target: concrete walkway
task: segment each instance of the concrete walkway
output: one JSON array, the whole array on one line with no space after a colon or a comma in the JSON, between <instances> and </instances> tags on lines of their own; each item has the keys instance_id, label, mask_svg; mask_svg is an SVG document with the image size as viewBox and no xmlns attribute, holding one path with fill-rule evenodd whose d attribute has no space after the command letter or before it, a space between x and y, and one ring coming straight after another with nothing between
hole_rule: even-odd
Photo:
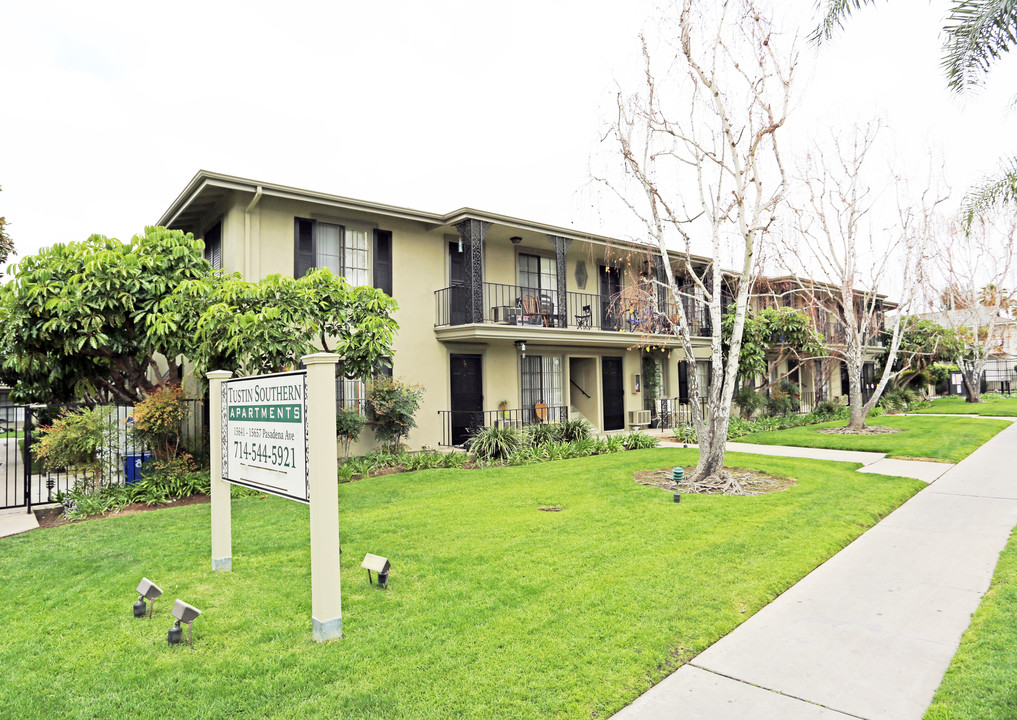
<instances>
[{"instance_id":1,"label":"concrete walkway","mask_svg":"<svg viewBox=\"0 0 1017 720\"><path fill-rule=\"evenodd\" d=\"M26 512L25 508L16 508L0 511L0 538L21 533L38 528L38 522L34 513Z\"/></svg>"},{"instance_id":2,"label":"concrete walkway","mask_svg":"<svg viewBox=\"0 0 1017 720\"><path fill-rule=\"evenodd\" d=\"M837 719L852 718L902 720L922 718L990 582L999 555L1017 521L1017 423L1011 425L747 621L614 716L617 720L708 719Z\"/></svg>"},{"instance_id":3,"label":"concrete walkway","mask_svg":"<svg viewBox=\"0 0 1017 720\"><path fill-rule=\"evenodd\" d=\"M829 449L728 442L726 446L727 451L775 456L858 463L864 466L858 472L873 473L914 478L930 483L939 478L955 465L948 463L902 460L887 458L886 453ZM683 444L664 437L660 441L663 446L679 446Z\"/></svg>"}]
</instances>

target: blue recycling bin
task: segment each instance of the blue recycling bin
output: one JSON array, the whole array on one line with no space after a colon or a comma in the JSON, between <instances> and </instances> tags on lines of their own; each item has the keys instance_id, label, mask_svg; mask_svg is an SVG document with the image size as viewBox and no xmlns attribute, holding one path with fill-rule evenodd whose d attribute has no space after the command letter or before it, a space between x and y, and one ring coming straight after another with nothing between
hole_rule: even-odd
<instances>
[{"instance_id":1,"label":"blue recycling bin","mask_svg":"<svg viewBox=\"0 0 1017 720\"><path fill-rule=\"evenodd\" d=\"M126 484L133 484L142 479L144 464L150 460L153 455L149 452L144 453L130 454L124 456L124 476Z\"/></svg>"}]
</instances>

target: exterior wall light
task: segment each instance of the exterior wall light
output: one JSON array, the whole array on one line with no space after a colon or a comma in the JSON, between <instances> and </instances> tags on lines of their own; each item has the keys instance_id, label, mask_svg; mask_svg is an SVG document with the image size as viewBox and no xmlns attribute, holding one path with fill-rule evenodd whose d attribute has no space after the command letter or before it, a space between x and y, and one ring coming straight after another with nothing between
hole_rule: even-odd
<instances>
[{"instance_id":1,"label":"exterior wall light","mask_svg":"<svg viewBox=\"0 0 1017 720\"><path fill-rule=\"evenodd\" d=\"M146 599L151 602L151 610L149 614L150 619L154 611L154 601L164 593L160 588L148 579L143 577L137 588L138 595L138 599L133 606L133 611L134 617L144 617L146 610Z\"/></svg>"},{"instance_id":2,"label":"exterior wall light","mask_svg":"<svg viewBox=\"0 0 1017 720\"><path fill-rule=\"evenodd\" d=\"M515 345L519 352L522 358L525 358L526 350L526 345L525 341L521 340L515 341Z\"/></svg>"},{"instance_id":3,"label":"exterior wall light","mask_svg":"<svg viewBox=\"0 0 1017 720\"><path fill-rule=\"evenodd\" d=\"M171 613L176 619L173 626L169 629L167 639L170 644L179 644L182 639L182 632L181 623L188 624L188 636L189 646L193 647L192 632L192 623L201 613L201 611L177 598Z\"/></svg>"},{"instance_id":4,"label":"exterior wall light","mask_svg":"<svg viewBox=\"0 0 1017 720\"><path fill-rule=\"evenodd\" d=\"M390 563L388 559L383 557L367 553L362 563L362 567L368 570L369 581L373 586L373 580L371 574L372 571L377 572L379 586L387 589L388 580L388 576L390 568Z\"/></svg>"},{"instance_id":5,"label":"exterior wall light","mask_svg":"<svg viewBox=\"0 0 1017 720\"><path fill-rule=\"evenodd\" d=\"M510 237L510 240L513 245L517 245L521 243L522 239L520 236L512 236L514 237Z\"/></svg>"}]
</instances>

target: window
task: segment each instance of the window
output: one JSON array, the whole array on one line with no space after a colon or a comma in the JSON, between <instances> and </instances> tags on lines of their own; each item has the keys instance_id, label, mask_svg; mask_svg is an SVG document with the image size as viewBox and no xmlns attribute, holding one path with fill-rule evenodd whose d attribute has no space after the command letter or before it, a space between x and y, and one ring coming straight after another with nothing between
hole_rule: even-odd
<instances>
[{"instance_id":1,"label":"window","mask_svg":"<svg viewBox=\"0 0 1017 720\"><path fill-rule=\"evenodd\" d=\"M203 258L210 262L213 268L218 270L222 268L222 254L221 250L222 230L222 221L220 220L205 231L204 236L205 249Z\"/></svg>"},{"instance_id":2,"label":"window","mask_svg":"<svg viewBox=\"0 0 1017 720\"><path fill-rule=\"evenodd\" d=\"M541 402L550 407L560 406L564 405L563 384L563 364L561 356L540 356L528 355L521 359L521 373L522 403L524 412L532 413L536 404ZM531 414L529 420L536 419Z\"/></svg>"},{"instance_id":3,"label":"window","mask_svg":"<svg viewBox=\"0 0 1017 720\"><path fill-rule=\"evenodd\" d=\"M549 295L555 295L557 290L557 279L556 260L552 258L525 254L520 254L518 258L518 284L522 287L544 292Z\"/></svg>"},{"instance_id":4,"label":"window","mask_svg":"<svg viewBox=\"0 0 1017 720\"><path fill-rule=\"evenodd\" d=\"M368 227L349 224L342 225L300 218L295 218L295 257L294 276L301 277L313 268L328 267L336 276L345 277L352 286L366 286L371 284L370 267L370 240L373 231Z\"/></svg>"},{"instance_id":5,"label":"window","mask_svg":"<svg viewBox=\"0 0 1017 720\"><path fill-rule=\"evenodd\" d=\"M338 409L354 410L361 414L365 414L366 386L364 382L358 379L349 379L339 375L336 379L336 387L337 405Z\"/></svg>"}]
</instances>

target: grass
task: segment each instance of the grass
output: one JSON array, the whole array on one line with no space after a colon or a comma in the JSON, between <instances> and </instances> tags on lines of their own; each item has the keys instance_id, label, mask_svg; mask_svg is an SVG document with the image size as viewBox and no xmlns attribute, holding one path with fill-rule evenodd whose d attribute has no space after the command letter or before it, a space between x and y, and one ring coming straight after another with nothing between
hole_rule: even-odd
<instances>
[{"instance_id":1,"label":"grass","mask_svg":"<svg viewBox=\"0 0 1017 720\"><path fill-rule=\"evenodd\" d=\"M978 403L968 403L960 396L947 396L932 401L928 407L914 412L920 413L957 414L970 414L984 416L999 416L1008 417L1017 416L1017 395L1011 396L994 395Z\"/></svg>"},{"instance_id":2,"label":"grass","mask_svg":"<svg viewBox=\"0 0 1017 720\"><path fill-rule=\"evenodd\" d=\"M188 718L606 718L730 631L924 486L920 481L853 472L859 465L730 453L729 464L795 477L799 483L787 491L756 497L686 496L676 505L668 493L632 482L633 471L695 464L695 450L654 449L520 467L417 471L340 485L344 639L318 646L311 639L307 507L276 498L246 498L233 501L233 573L211 573L208 505L197 505L59 527L0 540L0 608L5 608L0 658L0 705L11 718L116 718L134 716ZM200 608L194 650L166 645L170 605L178 597ZM132 619L133 589L144 574L165 589L153 621ZM367 551L391 558L390 590L372 588L359 564Z\"/></svg>"},{"instance_id":3,"label":"grass","mask_svg":"<svg viewBox=\"0 0 1017 720\"><path fill-rule=\"evenodd\" d=\"M1017 718L1017 625L1013 622L1017 611L1017 534L1014 534L1000 556L990 588L976 611L946 674L925 716L926 720L981 720L985 718Z\"/></svg>"},{"instance_id":4,"label":"grass","mask_svg":"<svg viewBox=\"0 0 1017 720\"><path fill-rule=\"evenodd\" d=\"M891 457L915 458L957 463L1009 425L1009 421L971 418L897 416L880 416L867 421L867 425L887 426L902 429L900 433L874 435L841 435L819 433L818 428L846 426L846 421L842 420L782 430L757 433L738 438L739 442L769 445L784 445L887 453Z\"/></svg>"}]
</instances>

